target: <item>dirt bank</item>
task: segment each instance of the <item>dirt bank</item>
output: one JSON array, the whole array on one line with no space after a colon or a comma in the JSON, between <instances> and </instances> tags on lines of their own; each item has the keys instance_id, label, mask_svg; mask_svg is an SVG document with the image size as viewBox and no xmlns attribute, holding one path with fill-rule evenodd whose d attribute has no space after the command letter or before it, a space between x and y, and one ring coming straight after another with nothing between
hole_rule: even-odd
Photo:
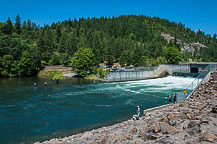
<instances>
[{"instance_id":1,"label":"dirt bank","mask_svg":"<svg viewBox=\"0 0 217 144\"><path fill-rule=\"evenodd\" d=\"M48 74L50 72L48 71L54 70L58 70L62 72L63 74L70 73L71 73L71 67L61 66L46 66L43 68L44 69L40 71L39 74L40 75Z\"/></svg>"}]
</instances>

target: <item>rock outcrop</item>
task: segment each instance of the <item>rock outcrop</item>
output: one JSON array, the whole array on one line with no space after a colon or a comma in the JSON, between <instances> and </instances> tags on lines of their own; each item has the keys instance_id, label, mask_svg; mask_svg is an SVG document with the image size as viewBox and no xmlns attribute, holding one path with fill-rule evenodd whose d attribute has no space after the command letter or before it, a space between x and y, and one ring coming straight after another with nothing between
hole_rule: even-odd
<instances>
[{"instance_id":1,"label":"rock outcrop","mask_svg":"<svg viewBox=\"0 0 217 144\"><path fill-rule=\"evenodd\" d=\"M198 42L187 43L182 41L183 40L177 39L177 43L181 46L181 51L183 52L187 52L193 54L194 54L195 50L196 47L199 51L201 49L199 48L208 47L206 46L205 45ZM162 33L161 36L163 36L168 42L175 39L174 37L166 33Z\"/></svg>"}]
</instances>

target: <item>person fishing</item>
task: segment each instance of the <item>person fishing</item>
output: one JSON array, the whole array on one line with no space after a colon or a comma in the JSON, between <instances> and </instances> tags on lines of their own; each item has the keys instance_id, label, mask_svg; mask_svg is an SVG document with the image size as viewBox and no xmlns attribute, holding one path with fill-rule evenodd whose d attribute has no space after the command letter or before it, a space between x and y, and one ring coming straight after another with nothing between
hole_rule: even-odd
<instances>
[{"instance_id":1,"label":"person fishing","mask_svg":"<svg viewBox=\"0 0 217 144\"><path fill-rule=\"evenodd\" d=\"M35 81L34 86L35 88L37 85Z\"/></svg>"}]
</instances>

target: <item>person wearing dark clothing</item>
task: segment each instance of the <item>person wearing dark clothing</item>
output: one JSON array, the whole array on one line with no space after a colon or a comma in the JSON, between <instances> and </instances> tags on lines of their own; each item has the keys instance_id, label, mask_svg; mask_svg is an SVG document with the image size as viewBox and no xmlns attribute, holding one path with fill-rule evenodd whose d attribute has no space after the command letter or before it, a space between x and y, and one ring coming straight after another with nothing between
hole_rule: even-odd
<instances>
[{"instance_id":1,"label":"person wearing dark clothing","mask_svg":"<svg viewBox=\"0 0 217 144\"><path fill-rule=\"evenodd\" d=\"M139 120L139 116L138 115L134 115L133 118L134 122L136 120Z\"/></svg>"},{"instance_id":2,"label":"person wearing dark clothing","mask_svg":"<svg viewBox=\"0 0 217 144\"><path fill-rule=\"evenodd\" d=\"M176 103L176 96L174 92L173 95L173 103Z\"/></svg>"},{"instance_id":3,"label":"person wearing dark clothing","mask_svg":"<svg viewBox=\"0 0 217 144\"><path fill-rule=\"evenodd\" d=\"M171 95L169 93L169 104L171 104Z\"/></svg>"},{"instance_id":4,"label":"person wearing dark clothing","mask_svg":"<svg viewBox=\"0 0 217 144\"><path fill-rule=\"evenodd\" d=\"M137 114L135 115L133 115L133 120L139 120L140 116L140 108L141 107L137 106Z\"/></svg>"}]
</instances>

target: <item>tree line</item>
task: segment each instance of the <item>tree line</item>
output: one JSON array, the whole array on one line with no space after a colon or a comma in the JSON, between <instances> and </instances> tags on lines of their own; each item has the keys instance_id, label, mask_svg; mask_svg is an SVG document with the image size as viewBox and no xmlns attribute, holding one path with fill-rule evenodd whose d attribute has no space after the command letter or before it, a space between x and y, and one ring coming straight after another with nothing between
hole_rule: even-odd
<instances>
[{"instance_id":1,"label":"tree line","mask_svg":"<svg viewBox=\"0 0 217 144\"><path fill-rule=\"evenodd\" d=\"M122 65L145 66L157 65L163 63L176 63L179 61L184 61L190 57L198 61L217 61L216 33L212 36L199 30L195 32L188 28L182 23L171 22L168 20L155 17L150 17L142 15L137 16L133 15L121 16L115 17L87 18L71 19L49 25L39 26L29 20L21 22L21 19L18 13L15 19L15 23L12 23L10 18L5 22L0 22L0 76L6 77L11 76L27 76L36 75L43 66L50 65L71 65L75 67L75 56L78 57L76 53L81 53L82 51L89 52L92 58L89 64L87 65L96 67L99 63L104 62L108 65L112 66L116 62ZM197 49L193 55L189 55L188 53L181 53L181 49L180 45L176 43L176 39L180 39L186 42L200 42L208 47ZM174 41L168 43L161 35L162 32L167 33L175 37ZM91 72L93 70L87 69Z\"/></svg>"}]
</instances>

